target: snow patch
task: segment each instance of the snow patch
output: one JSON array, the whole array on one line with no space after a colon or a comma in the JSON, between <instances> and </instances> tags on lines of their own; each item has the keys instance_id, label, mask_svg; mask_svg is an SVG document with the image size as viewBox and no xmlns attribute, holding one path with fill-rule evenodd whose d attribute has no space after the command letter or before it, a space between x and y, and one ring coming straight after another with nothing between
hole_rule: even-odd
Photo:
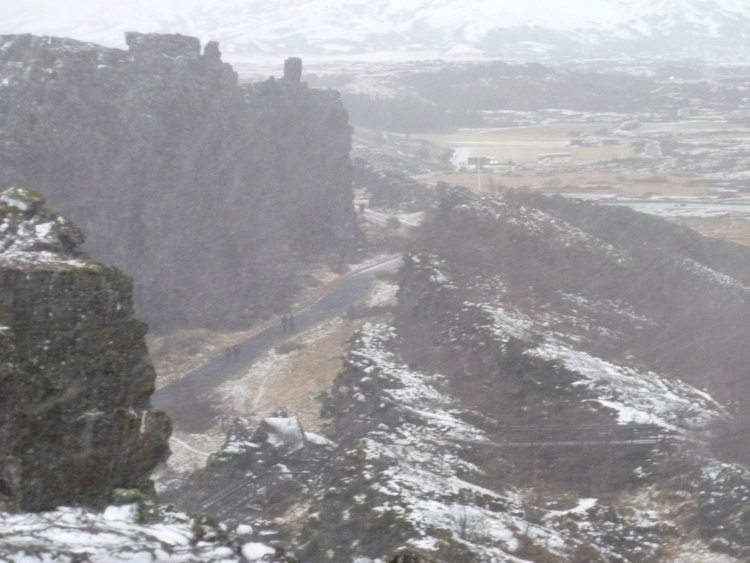
<instances>
[{"instance_id":1,"label":"snow patch","mask_svg":"<svg viewBox=\"0 0 750 563\"><path fill-rule=\"evenodd\" d=\"M739 290L743 292L750 292L750 288L729 275L720 272L689 258L685 258L681 261L689 270L714 283L727 287Z\"/></svg>"},{"instance_id":2,"label":"snow patch","mask_svg":"<svg viewBox=\"0 0 750 563\"><path fill-rule=\"evenodd\" d=\"M305 441L305 434L297 417L267 417L261 422L261 427L266 433L266 441L272 446L278 449L282 449L288 452L298 451L304 447Z\"/></svg>"},{"instance_id":3,"label":"snow patch","mask_svg":"<svg viewBox=\"0 0 750 563\"><path fill-rule=\"evenodd\" d=\"M99 563L109 563L113 561L129 561L138 562L157 561L175 563L197 563L205 561L237 561L230 547L206 541L195 542L193 521L185 514L174 512L165 512L160 523L152 524L139 523L137 506L132 504L123 506L110 506L100 513L81 508L62 507L50 512L15 514L0 513L0 527L2 534L0 545L0 560L22 562L41 562L83 560Z\"/></svg>"},{"instance_id":4,"label":"snow patch","mask_svg":"<svg viewBox=\"0 0 750 563\"><path fill-rule=\"evenodd\" d=\"M265 544L254 542L244 544L241 550L242 554L249 562L264 561L267 556L272 556L276 553L275 549Z\"/></svg>"},{"instance_id":5,"label":"snow patch","mask_svg":"<svg viewBox=\"0 0 750 563\"><path fill-rule=\"evenodd\" d=\"M394 303L398 289L398 285L396 284L382 281L378 281L374 286L368 298L367 305L369 307L375 307L388 305Z\"/></svg>"},{"instance_id":6,"label":"snow patch","mask_svg":"<svg viewBox=\"0 0 750 563\"><path fill-rule=\"evenodd\" d=\"M679 433L689 430L701 430L722 414L723 408L706 393L680 380L668 378L652 372L641 373L627 367L616 365L582 351L575 350L561 343L551 341L526 351L527 354L562 363L566 369L582 377L573 384L589 391L594 401L617 412L619 424L655 424Z\"/></svg>"}]
</instances>

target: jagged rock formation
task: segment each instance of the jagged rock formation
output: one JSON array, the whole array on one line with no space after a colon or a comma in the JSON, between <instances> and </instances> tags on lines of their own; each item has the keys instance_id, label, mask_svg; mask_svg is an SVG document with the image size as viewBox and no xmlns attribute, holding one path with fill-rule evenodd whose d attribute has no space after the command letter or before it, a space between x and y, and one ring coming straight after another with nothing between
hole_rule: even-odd
<instances>
[{"instance_id":1,"label":"jagged rock formation","mask_svg":"<svg viewBox=\"0 0 750 563\"><path fill-rule=\"evenodd\" d=\"M289 60L284 79L238 87L236 74L222 59L217 43L209 42L201 53L198 39L183 36L128 33L126 51L63 39L25 35L0 37L0 185L34 185L45 191L50 202L74 220L89 237L91 255L105 258L135 277L137 309L152 324L224 324L246 320L269 302L286 297L295 288L295 274L309 254L343 247L357 235L352 204L350 150L351 128L337 94L311 89L300 81L301 61Z\"/></svg>"},{"instance_id":2,"label":"jagged rock formation","mask_svg":"<svg viewBox=\"0 0 750 563\"><path fill-rule=\"evenodd\" d=\"M170 423L165 414L151 409L149 399L154 387L155 374L147 355L144 337L147 327L132 316L132 280L117 270L91 260L79 251L83 236L73 224L45 205L44 198L32 190L14 187L0 194L0 509L44 510L64 504L101 506L109 500L115 488L151 489L150 471L169 454Z\"/></svg>"},{"instance_id":3,"label":"jagged rock formation","mask_svg":"<svg viewBox=\"0 0 750 563\"><path fill-rule=\"evenodd\" d=\"M305 503L319 486L335 444L319 435L304 431L298 419L283 409L278 409L273 415L256 424L244 419L236 419L229 430L223 448L209 459L206 467L192 475L187 483L161 492L160 496L164 501L178 503L184 510L209 513L227 522L251 524L259 540L290 545L292 536L304 525L307 514L294 508ZM283 519L283 525L279 525L277 519Z\"/></svg>"},{"instance_id":4,"label":"jagged rock formation","mask_svg":"<svg viewBox=\"0 0 750 563\"><path fill-rule=\"evenodd\" d=\"M747 499L750 483L748 465L727 460L716 446L715 428L732 416L724 395L732 388L736 400L744 389L733 370L743 353L744 330L736 319L747 318L750 253L741 247L706 239L659 219L623 210L516 192L494 201L459 190L448 190L421 230L415 251L405 256L393 321L367 325L352 339L350 350L325 404L328 443L322 451L298 438L290 450L272 446L264 433L247 428L247 440L235 438L210 467L175 492L176 502L190 502L198 489L204 497L196 506L274 533L280 543L294 545L302 560L386 562L395 553L447 562L586 561L744 561L750 556ZM713 373L690 367L706 363L694 325L733 353L713 358ZM655 430L655 439L638 441L597 440L593 433L627 430L644 424ZM658 330L686 339L678 365ZM688 309L690 301L708 295L711 300ZM535 433L544 430L544 443L534 448ZM677 317L682 325L672 327L665 321ZM639 333L646 331L656 350Z\"/></svg>"}]
</instances>

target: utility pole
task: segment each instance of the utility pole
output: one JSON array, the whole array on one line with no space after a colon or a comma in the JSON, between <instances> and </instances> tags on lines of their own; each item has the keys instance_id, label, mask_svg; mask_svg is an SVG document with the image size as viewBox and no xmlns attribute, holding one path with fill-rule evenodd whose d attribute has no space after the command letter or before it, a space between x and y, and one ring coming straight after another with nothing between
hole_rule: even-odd
<instances>
[{"instance_id":1,"label":"utility pole","mask_svg":"<svg viewBox=\"0 0 750 563\"><path fill-rule=\"evenodd\" d=\"M481 194L481 157L477 156L476 158L477 178L477 192Z\"/></svg>"}]
</instances>

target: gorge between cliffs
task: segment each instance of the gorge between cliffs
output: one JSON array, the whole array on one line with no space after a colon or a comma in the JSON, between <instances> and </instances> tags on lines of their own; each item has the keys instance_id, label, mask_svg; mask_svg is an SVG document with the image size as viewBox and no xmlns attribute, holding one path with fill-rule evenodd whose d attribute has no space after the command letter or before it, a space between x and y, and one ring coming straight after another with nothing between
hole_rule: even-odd
<instances>
[{"instance_id":1,"label":"gorge between cliffs","mask_svg":"<svg viewBox=\"0 0 750 563\"><path fill-rule=\"evenodd\" d=\"M746 561L750 557L749 376L750 246L700 234L683 223L562 190L572 153L547 153L534 164L514 165L475 155L457 164L457 156L422 137L353 127L339 92L310 86L300 58L287 57L280 77L242 81L215 43L183 35L128 32L123 49L30 34L0 36L0 559L17 562L203 561L361 563ZM568 132L570 147L621 150L621 138L654 148L632 132L640 127L612 109L607 124L582 137ZM605 162L656 169L656 155L640 154ZM446 93L479 70L445 70ZM544 180L543 188L515 188L513 178L532 173ZM403 78L413 93L431 79L426 71ZM524 81L544 70L522 67ZM375 96L372 104L396 103ZM655 172L641 183L660 181Z\"/></svg>"}]
</instances>

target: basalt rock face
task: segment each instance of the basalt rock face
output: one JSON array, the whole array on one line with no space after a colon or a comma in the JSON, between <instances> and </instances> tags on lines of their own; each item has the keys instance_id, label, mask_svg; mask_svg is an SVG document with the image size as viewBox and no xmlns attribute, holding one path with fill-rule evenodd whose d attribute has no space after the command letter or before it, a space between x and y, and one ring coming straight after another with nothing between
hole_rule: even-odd
<instances>
[{"instance_id":1,"label":"basalt rock face","mask_svg":"<svg viewBox=\"0 0 750 563\"><path fill-rule=\"evenodd\" d=\"M92 261L78 250L83 239L77 227L46 206L43 197L30 189L12 188L0 194L0 508L15 510L38 510L68 504L100 506L108 501L115 488L150 488L149 472L169 455L170 422L165 414L151 409L149 399L154 387L155 374L147 355L144 337L147 327L132 316L132 281L117 269Z\"/></svg>"},{"instance_id":2,"label":"basalt rock face","mask_svg":"<svg viewBox=\"0 0 750 563\"><path fill-rule=\"evenodd\" d=\"M351 129L337 94L311 89L297 80L299 67L289 77L240 87L232 67L222 62L218 44L209 42L202 53L198 39L177 35L128 34L128 50L110 49L71 40L24 35L0 37L0 185L35 185L46 193L51 203L80 225L90 240L89 253L106 259L135 276L136 305L149 323L157 325L223 323L243 320L257 312L259 303L286 296L299 258L348 244L357 235L352 205L350 149Z\"/></svg>"}]
</instances>

